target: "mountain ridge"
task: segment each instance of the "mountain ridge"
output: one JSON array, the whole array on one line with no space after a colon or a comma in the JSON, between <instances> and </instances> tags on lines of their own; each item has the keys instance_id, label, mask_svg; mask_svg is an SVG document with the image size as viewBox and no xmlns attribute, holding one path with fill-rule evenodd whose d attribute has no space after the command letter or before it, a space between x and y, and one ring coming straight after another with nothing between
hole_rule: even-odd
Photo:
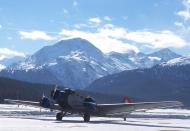
<instances>
[{"instance_id":1,"label":"mountain ridge","mask_svg":"<svg viewBox=\"0 0 190 131\"><path fill-rule=\"evenodd\" d=\"M105 54L88 41L80 38L73 38L75 39L64 40L60 41L53 45L44 47L29 57L27 57L24 61L16 63L1 71L0 76L9 77L14 79L25 80L30 82L34 82L52 84L58 84L70 87L77 88L84 88L92 82L97 79L104 76L116 73L126 70L141 68L149 68L155 65L166 61L166 59L163 61L160 57L160 60L156 60L150 59L151 55L140 53L131 52L127 53L115 53ZM167 49L165 52L170 52L167 54L176 54ZM172 58L177 58L175 57L179 55L175 55L167 59L168 61ZM46 75L47 81L43 78L42 74ZM37 76L39 71L39 77Z\"/></svg>"},{"instance_id":2,"label":"mountain ridge","mask_svg":"<svg viewBox=\"0 0 190 131\"><path fill-rule=\"evenodd\" d=\"M86 90L96 92L98 92L110 94L117 94L124 95L126 94L130 96L137 96L140 98L147 100L151 99L152 100L178 100L183 102L188 105L190 105L188 101L190 98L189 94L190 92L190 63L186 64L181 64L180 66L178 63L170 65L162 65L164 64L156 65L153 68L139 69L125 71L115 74L106 76L98 79L91 83L86 89ZM185 57L180 57L183 58ZM180 58L175 58L178 59Z\"/></svg>"}]
</instances>

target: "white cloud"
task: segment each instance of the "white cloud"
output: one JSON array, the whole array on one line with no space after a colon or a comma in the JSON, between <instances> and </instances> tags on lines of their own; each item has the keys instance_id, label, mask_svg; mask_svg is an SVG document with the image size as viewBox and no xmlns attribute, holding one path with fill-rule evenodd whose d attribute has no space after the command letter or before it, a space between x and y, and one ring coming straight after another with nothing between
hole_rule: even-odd
<instances>
[{"instance_id":1,"label":"white cloud","mask_svg":"<svg viewBox=\"0 0 190 131\"><path fill-rule=\"evenodd\" d=\"M190 0L183 0L183 4L185 8L183 8L185 9L178 12L177 11L177 15L181 16L185 21L190 20Z\"/></svg>"},{"instance_id":2,"label":"white cloud","mask_svg":"<svg viewBox=\"0 0 190 131\"><path fill-rule=\"evenodd\" d=\"M98 17L92 17L94 18L90 18L89 21L90 22L97 24L99 24L103 21Z\"/></svg>"},{"instance_id":3,"label":"white cloud","mask_svg":"<svg viewBox=\"0 0 190 131\"><path fill-rule=\"evenodd\" d=\"M173 32L171 31L166 30L160 31L130 31L125 28L116 26L111 24L101 25L100 25L92 30L94 31L87 31L80 29L83 27L89 28L89 23L87 24L78 24L74 25L76 29L64 29L54 37L48 35L44 32L40 31L25 32L21 31L19 32L21 36L22 39L29 39L36 40L40 39L45 40L49 40L66 39L79 37L87 40L94 44L94 45L102 51L106 53L113 51L123 53L123 52L127 52L132 50L136 52L139 52L139 48L134 45L138 45L145 46L151 48L171 48L169 47L177 48L181 48L187 45L187 42L179 36ZM181 26L182 23L178 22L174 23L178 26Z\"/></svg>"},{"instance_id":4,"label":"white cloud","mask_svg":"<svg viewBox=\"0 0 190 131\"><path fill-rule=\"evenodd\" d=\"M111 24L107 24L100 28L99 28L94 32L88 32L76 29L72 30L64 29L60 32L61 38L64 39L79 37L89 40L92 43L98 48L104 52L109 52L113 51L118 52L126 52L130 50L137 52L140 50L135 46L126 42L127 41L133 43L140 44L146 46L150 48L168 48L172 47L175 48L179 48L183 47L187 45L186 41L179 36L172 32L167 30L155 32L145 31L128 31L124 28L120 27L117 27Z\"/></svg>"},{"instance_id":5,"label":"white cloud","mask_svg":"<svg viewBox=\"0 0 190 131\"><path fill-rule=\"evenodd\" d=\"M165 30L167 31L156 32L140 31L133 32L129 32L126 36L127 39L138 43L142 43L147 45L152 48L168 48L170 47L179 48L183 47L187 45L186 41L181 38L177 35L170 31Z\"/></svg>"},{"instance_id":6,"label":"white cloud","mask_svg":"<svg viewBox=\"0 0 190 131\"><path fill-rule=\"evenodd\" d=\"M11 36L7 37L8 40L12 40L13 38L14 37L9 37Z\"/></svg>"},{"instance_id":7,"label":"white cloud","mask_svg":"<svg viewBox=\"0 0 190 131\"><path fill-rule=\"evenodd\" d=\"M62 39L66 39L78 37L85 39L89 41L102 51L106 53L113 51L122 53L127 52L132 50L136 52L139 52L139 50L138 48L123 41L118 39L116 39L120 37L117 35L116 37L112 37L115 33L116 35L118 30L118 34L119 34L123 32L120 32L120 29L118 29L112 30L113 35L110 35L107 30L99 29L95 32L87 32L79 30L71 30L63 29L60 33Z\"/></svg>"},{"instance_id":8,"label":"white cloud","mask_svg":"<svg viewBox=\"0 0 190 131\"><path fill-rule=\"evenodd\" d=\"M112 21L112 19L108 16L104 16L104 20L108 21Z\"/></svg>"},{"instance_id":9,"label":"white cloud","mask_svg":"<svg viewBox=\"0 0 190 131\"><path fill-rule=\"evenodd\" d=\"M76 24L73 26L77 29L79 29L83 27L83 24Z\"/></svg>"},{"instance_id":10,"label":"white cloud","mask_svg":"<svg viewBox=\"0 0 190 131\"><path fill-rule=\"evenodd\" d=\"M75 27L73 28L80 29L84 28L87 29L93 29L91 28L97 29L100 25L100 24L89 22L87 24L81 23L76 24L72 25Z\"/></svg>"},{"instance_id":11,"label":"white cloud","mask_svg":"<svg viewBox=\"0 0 190 131\"><path fill-rule=\"evenodd\" d=\"M184 26L182 22L174 22L174 26L175 25L179 27L184 27Z\"/></svg>"},{"instance_id":12,"label":"white cloud","mask_svg":"<svg viewBox=\"0 0 190 131\"><path fill-rule=\"evenodd\" d=\"M181 36L187 40L190 40L189 38L190 32L190 0L181 0L184 7L185 8L177 12L177 15L181 17L182 19L183 20L173 23L177 26L181 28L178 29L181 29L177 32L180 32Z\"/></svg>"},{"instance_id":13,"label":"white cloud","mask_svg":"<svg viewBox=\"0 0 190 131\"><path fill-rule=\"evenodd\" d=\"M177 14L182 17L183 17L185 21L189 20L190 18L190 12L186 10L187 11L179 11Z\"/></svg>"},{"instance_id":14,"label":"white cloud","mask_svg":"<svg viewBox=\"0 0 190 131\"><path fill-rule=\"evenodd\" d=\"M0 54L4 56L2 57L7 57L18 56L25 57L25 54L21 52L16 51L6 48L0 48Z\"/></svg>"},{"instance_id":15,"label":"white cloud","mask_svg":"<svg viewBox=\"0 0 190 131\"><path fill-rule=\"evenodd\" d=\"M128 16L123 16L123 18L122 16L123 20L128 20Z\"/></svg>"},{"instance_id":16,"label":"white cloud","mask_svg":"<svg viewBox=\"0 0 190 131\"><path fill-rule=\"evenodd\" d=\"M73 5L74 7L78 6L78 2L77 1L73 1Z\"/></svg>"},{"instance_id":17,"label":"white cloud","mask_svg":"<svg viewBox=\"0 0 190 131\"><path fill-rule=\"evenodd\" d=\"M19 31L19 33L21 37L21 39L25 39L40 40L46 40L47 41L54 40L57 38L47 35L47 33L42 31L34 30L35 31L27 32L23 31Z\"/></svg>"},{"instance_id":18,"label":"white cloud","mask_svg":"<svg viewBox=\"0 0 190 131\"><path fill-rule=\"evenodd\" d=\"M125 28L119 27L115 27L115 26L111 24L107 24L105 25L101 28L98 29L98 31L102 36L106 36L111 37L118 39L125 39L125 37L127 34L127 30Z\"/></svg>"},{"instance_id":19,"label":"white cloud","mask_svg":"<svg viewBox=\"0 0 190 131\"><path fill-rule=\"evenodd\" d=\"M72 25L75 26L73 27L77 29L86 28L93 28L98 26L90 24L85 24L81 23L80 24L76 24Z\"/></svg>"},{"instance_id":20,"label":"white cloud","mask_svg":"<svg viewBox=\"0 0 190 131\"><path fill-rule=\"evenodd\" d=\"M0 25L0 30L2 27L2 25Z\"/></svg>"},{"instance_id":21,"label":"white cloud","mask_svg":"<svg viewBox=\"0 0 190 131\"><path fill-rule=\"evenodd\" d=\"M63 13L65 14L69 14L69 11L67 9L63 9Z\"/></svg>"},{"instance_id":22,"label":"white cloud","mask_svg":"<svg viewBox=\"0 0 190 131\"><path fill-rule=\"evenodd\" d=\"M7 58L5 55L1 55L0 57L0 61L2 61Z\"/></svg>"}]
</instances>

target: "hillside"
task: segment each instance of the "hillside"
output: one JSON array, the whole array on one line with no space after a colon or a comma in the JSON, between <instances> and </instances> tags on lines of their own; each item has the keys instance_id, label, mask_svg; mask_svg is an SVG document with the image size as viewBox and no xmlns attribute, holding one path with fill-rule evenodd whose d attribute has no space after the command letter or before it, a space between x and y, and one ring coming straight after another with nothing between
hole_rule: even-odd
<instances>
[{"instance_id":1,"label":"hillside","mask_svg":"<svg viewBox=\"0 0 190 131\"><path fill-rule=\"evenodd\" d=\"M186 105L190 105L189 101L190 97L190 66L189 64L185 64L179 65L178 61L177 63L172 65L167 63L152 67L152 68L143 69L139 69L126 71L112 75L107 76L99 79L93 82L86 90L110 94L118 94L122 95L126 94L130 96L137 97L144 99L148 101L159 100L179 100L183 101Z\"/></svg>"},{"instance_id":2,"label":"hillside","mask_svg":"<svg viewBox=\"0 0 190 131\"><path fill-rule=\"evenodd\" d=\"M29 100L32 101L39 101L41 98L43 94L48 97L50 97L50 91L54 89L55 85L36 84L31 83L27 82L20 81L7 78L4 78L0 77L0 103L1 101L1 100L6 98L11 99ZM117 102L121 102L123 98L123 96L119 95L108 95L100 93L95 93L87 91L78 90L76 91L85 96L89 96L89 95L95 98L98 103L108 103ZM59 85L59 89L63 89L66 87L60 87Z\"/></svg>"}]
</instances>

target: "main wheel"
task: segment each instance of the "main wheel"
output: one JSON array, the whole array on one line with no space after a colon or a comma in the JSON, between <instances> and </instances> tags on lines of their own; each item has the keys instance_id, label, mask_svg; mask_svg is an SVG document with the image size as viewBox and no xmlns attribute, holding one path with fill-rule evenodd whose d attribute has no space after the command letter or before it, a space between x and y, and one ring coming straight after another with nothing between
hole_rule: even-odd
<instances>
[{"instance_id":1,"label":"main wheel","mask_svg":"<svg viewBox=\"0 0 190 131\"><path fill-rule=\"evenodd\" d=\"M124 121L126 121L127 115L126 113L124 116Z\"/></svg>"},{"instance_id":2,"label":"main wheel","mask_svg":"<svg viewBox=\"0 0 190 131\"><path fill-rule=\"evenodd\" d=\"M124 117L124 121L126 121L126 117Z\"/></svg>"},{"instance_id":3,"label":"main wheel","mask_svg":"<svg viewBox=\"0 0 190 131\"><path fill-rule=\"evenodd\" d=\"M84 122L89 122L90 120L90 114L88 113L84 113L84 117L82 118L84 118Z\"/></svg>"},{"instance_id":4,"label":"main wheel","mask_svg":"<svg viewBox=\"0 0 190 131\"><path fill-rule=\"evenodd\" d=\"M61 121L63 117L63 113L61 112L60 112L56 114L56 120Z\"/></svg>"}]
</instances>

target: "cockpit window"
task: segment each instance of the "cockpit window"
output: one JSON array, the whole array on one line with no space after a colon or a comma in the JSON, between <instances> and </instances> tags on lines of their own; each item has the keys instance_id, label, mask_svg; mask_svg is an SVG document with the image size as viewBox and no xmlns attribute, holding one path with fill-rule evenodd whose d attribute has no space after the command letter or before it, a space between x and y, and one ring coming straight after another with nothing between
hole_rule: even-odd
<instances>
[{"instance_id":1,"label":"cockpit window","mask_svg":"<svg viewBox=\"0 0 190 131\"><path fill-rule=\"evenodd\" d=\"M70 95L71 94L75 94L75 91L69 88L65 88L64 91L66 94Z\"/></svg>"},{"instance_id":2,"label":"cockpit window","mask_svg":"<svg viewBox=\"0 0 190 131\"><path fill-rule=\"evenodd\" d=\"M86 102L91 102L95 103L96 102L94 98L90 97L87 97L83 100Z\"/></svg>"}]
</instances>

